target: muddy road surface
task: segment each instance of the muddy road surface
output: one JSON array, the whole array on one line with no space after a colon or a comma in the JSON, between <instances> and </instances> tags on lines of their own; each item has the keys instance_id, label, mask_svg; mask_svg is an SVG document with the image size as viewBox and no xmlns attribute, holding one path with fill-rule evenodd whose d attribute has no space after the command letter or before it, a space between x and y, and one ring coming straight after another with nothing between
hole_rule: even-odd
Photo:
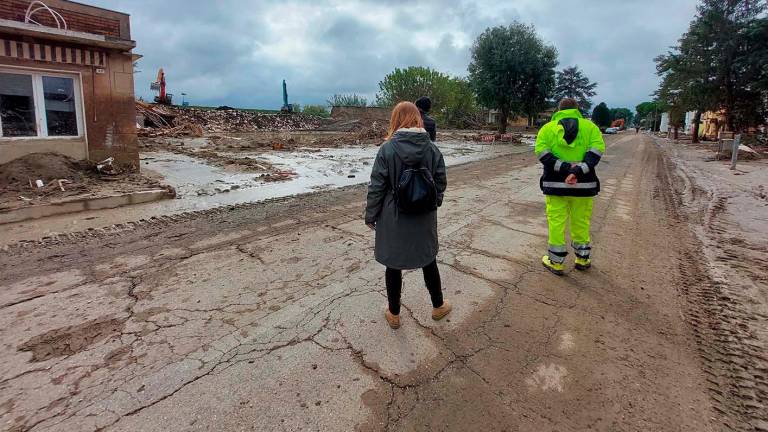
<instances>
[{"instance_id":1,"label":"muddy road surface","mask_svg":"<svg viewBox=\"0 0 768 432\"><path fill-rule=\"evenodd\" d=\"M441 251L438 258L446 297L455 310L444 322L432 322L428 296L419 272L405 274L402 327L394 332L385 323L384 269L372 259L373 236L360 220L365 190L359 186L269 202L226 207L177 218L167 217L13 246L0 253L0 429L12 431L167 431L171 430L272 431L466 431L676 431L765 430L765 369L759 354L760 341L728 339L712 330L711 323L745 332L729 310L709 307L699 290L712 286L704 259L690 265L702 244L673 186L680 176L664 147L645 136L625 134L609 137L607 154L599 168L603 186L593 214L594 268L580 273L569 264L565 277L552 276L538 263L547 243L543 199L538 187L539 166L532 154L514 155L451 168L445 203L440 212ZM716 354L750 342L758 348L728 355ZM753 400L737 392L749 384ZM727 366L741 360L744 370ZM737 372L752 374L738 382Z\"/></svg>"}]
</instances>

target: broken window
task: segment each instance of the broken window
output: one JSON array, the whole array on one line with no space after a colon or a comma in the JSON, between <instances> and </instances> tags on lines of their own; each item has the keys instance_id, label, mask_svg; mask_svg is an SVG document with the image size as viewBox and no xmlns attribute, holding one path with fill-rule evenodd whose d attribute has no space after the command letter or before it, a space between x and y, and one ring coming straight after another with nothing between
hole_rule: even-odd
<instances>
[{"instance_id":1,"label":"broken window","mask_svg":"<svg viewBox=\"0 0 768 432\"><path fill-rule=\"evenodd\" d=\"M78 132L74 88L74 80L70 78L44 76L42 77L45 106L45 114L48 136L77 136Z\"/></svg>"},{"instance_id":2,"label":"broken window","mask_svg":"<svg viewBox=\"0 0 768 432\"><path fill-rule=\"evenodd\" d=\"M66 74L29 72L7 68L0 70L0 138L29 137L76 137L82 135L82 102L80 98L79 76Z\"/></svg>"},{"instance_id":3,"label":"broken window","mask_svg":"<svg viewBox=\"0 0 768 432\"><path fill-rule=\"evenodd\" d=\"M0 118L1 132L3 137L37 136L36 114L35 110L32 75L0 73Z\"/></svg>"}]
</instances>

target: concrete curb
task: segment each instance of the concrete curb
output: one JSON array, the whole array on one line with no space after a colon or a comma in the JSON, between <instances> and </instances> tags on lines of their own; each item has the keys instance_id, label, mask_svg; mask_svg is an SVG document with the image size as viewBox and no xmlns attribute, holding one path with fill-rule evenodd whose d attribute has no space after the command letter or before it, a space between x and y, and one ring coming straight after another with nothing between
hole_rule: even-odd
<instances>
[{"instance_id":1,"label":"concrete curb","mask_svg":"<svg viewBox=\"0 0 768 432\"><path fill-rule=\"evenodd\" d=\"M32 206L0 211L0 224L4 224L56 215L79 212L89 210L109 209L123 206L150 202L173 197L173 195L164 189L154 189L152 190L142 191L123 194L89 198L80 198L54 203Z\"/></svg>"}]
</instances>

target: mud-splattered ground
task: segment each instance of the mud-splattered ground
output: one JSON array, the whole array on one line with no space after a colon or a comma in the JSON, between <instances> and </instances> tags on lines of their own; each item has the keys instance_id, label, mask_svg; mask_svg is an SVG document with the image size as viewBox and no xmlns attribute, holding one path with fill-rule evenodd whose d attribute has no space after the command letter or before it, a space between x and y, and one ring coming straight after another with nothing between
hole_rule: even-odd
<instances>
[{"instance_id":1,"label":"mud-splattered ground","mask_svg":"<svg viewBox=\"0 0 768 432\"><path fill-rule=\"evenodd\" d=\"M666 151L671 190L670 199L676 200L675 211L670 214L673 220L688 223L695 235L692 249L687 254L688 265L681 270L685 281L683 291L690 304L686 316L693 328L717 410L729 418L727 425L736 430L768 431L768 267L768 188L768 160L738 162L736 170L729 170L730 161L711 161L717 144L707 143L696 145L677 143L659 139L656 144Z\"/></svg>"},{"instance_id":2,"label":"mud-splattered ground","mask_svg":"<svg viewBox=\"0 0 768 432\"><path fill-rule=\"evenodd\" d=\"M305 430L322 431L377 430L601 431L674 431L761 430L766 410L749 410L739 389L750 383L758 405L764 392L765 373L753 338L729 338L711 330L714 322L742 333L766 320L734 296L727 302L733 309L711 308L696 291L713 285L700 242L687 217L671 152L647 137L625 134L609 137L609 149L599 169L603 185L594 213L595 266L585 274L569 268L562 279L548 273L537 263L547 244L536 160L527 153L449 168L449 189L440 216L441 251L439 257L446 298L456 306L446 321L434 323L419 272L406 273L402 329L391 331L384 320L383 268L372 259L372 235L360 221L365 188L358 186L258 204L238 205L50 238L0 251L0 426L5 430ZM725 360L744 365L752 380L741 381Z\"/></svg>"}]
</instances>

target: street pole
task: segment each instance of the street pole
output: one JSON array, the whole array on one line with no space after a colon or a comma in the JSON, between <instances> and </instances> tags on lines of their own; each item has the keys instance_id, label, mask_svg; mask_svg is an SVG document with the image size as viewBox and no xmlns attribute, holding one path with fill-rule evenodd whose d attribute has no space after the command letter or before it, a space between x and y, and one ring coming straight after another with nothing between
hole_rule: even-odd
<instances>
[{"instance_id":1,"label":"street pole","mask_svg":"<svg viewBox=\"0 0 768 432\"><path fill-rule=\"evenodd\" d=\"M737 159L738 155L738 151L740 144L741 134L734 136L734 138L732 144L732 154L730 170L735 170L736 168Z\"/></svg>"}]
</instances>

